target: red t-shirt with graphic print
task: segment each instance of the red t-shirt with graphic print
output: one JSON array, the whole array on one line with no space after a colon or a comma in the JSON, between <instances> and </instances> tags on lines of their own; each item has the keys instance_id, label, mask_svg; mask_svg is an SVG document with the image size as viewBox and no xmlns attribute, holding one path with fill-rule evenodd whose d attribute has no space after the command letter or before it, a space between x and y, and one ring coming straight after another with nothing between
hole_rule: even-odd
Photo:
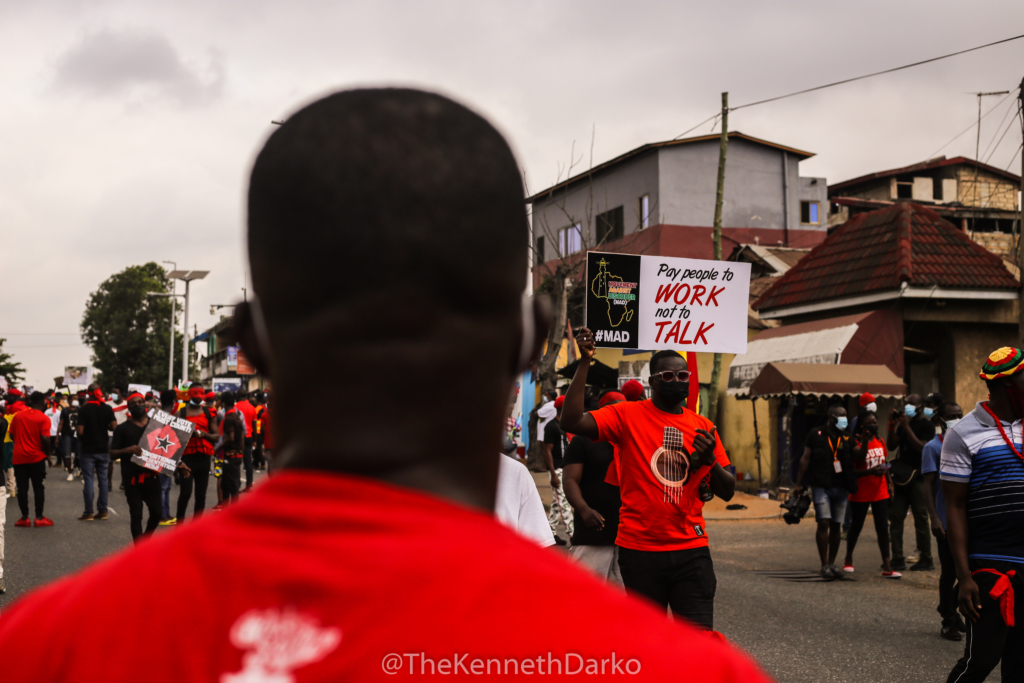
<instances>
[{"instance_id":1,"label":"red t-shirt with graphic print","mask_svg":"<svg viewBox=\"0 0 1024 683\"><path fill-rule=\"evenodd\" d=\"M680 467L671 472L670 458L665 449L685 454L691 452L697 428L711 432L714 426L711 421L686 408L679 415L666 413L656 408L650 399L639 402L623 402L606 406L591 413L598 427L600 440L612 443L617 449L617 476L622 502L616 545L631 549L649 551L669 551L708 546L708 542L702 510L704 504L698 496L699 484L711 469L702 465L690 473L683 486L679 487L666 482L680 481ZM724 467L730 464L716 432L715 460ZM668 435L667 428L676 436Z\"/></svg>"},{"instance_id":2,"label":"red t-shirt with graphic print","mask_svg":"<svg viewBox=\"0 0 1024 683\"><path fill-rule=\"evenodd\" d=\"M4 662L10 681L135 681L144 673L151 683L186 681L386 681L455 673L509 673L530 681L544 675L591 671L581 679L766 683L768 679L749 658L719 638L665 617L665 611L611 587L559 554L539 547L499 523L493 515L420 492L354 476L285 469L228 509L151 539L18 600L0 619L0 651L19 653ZM538 605L536 586L543 586L583 624L614 623L615 627L563 629L556 638L538 626L546 608ZM51 640L38 635L55 622L91 624L74 638ZM162 658L159 666L152 665L164 634L173 634L173 648L184 655Z\"/></svg>"},{"instance_id":3,"label":"red t-shirt with graphic print","mask_svg":"<svg viewBox=\"0 0 1024 683\"><path fill-rule=\"evenodd\" d=\"M849 500L855 502L873 502L888 499L889 495L887 476L868 475L857 478L858 486L857 492L850 495ZM869 469L885 463L887 458L887 450L884 442L873 436L867 447L867 451L864 462L853 461L853 466L855 470Z\"/></svg>"}]
</instances>

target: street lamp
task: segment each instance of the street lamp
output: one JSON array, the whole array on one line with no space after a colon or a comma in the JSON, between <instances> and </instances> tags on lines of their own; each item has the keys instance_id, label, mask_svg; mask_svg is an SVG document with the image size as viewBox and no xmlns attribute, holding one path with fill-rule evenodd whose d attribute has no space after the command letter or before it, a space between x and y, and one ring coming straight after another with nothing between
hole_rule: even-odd
<instances>
[{"instance_id":1,"label":"street lamp","mask_svg":"<svg viewBox=\"0 0 1024 683\"><path fill-rule=\"evenodd\" d=\"M184 281L185 285L184 302L183 348L182 369L183 382L188 380L188 329L189 297L189 286L191 281L205 278L209 271L185 270L180 270L176 269L167 275L170 279Z\"/></svg>"},{"instance_id":2,"label":"street lamp","mask_svg":"<svg viewBox=\"0 0 1024 683\"><path fill-rule=\"evenodd\" d=\"M169 356L169 365L168 388L174 388L173 377L174 353L174 342L173 337L174 329L175 307L176 302L175 297L171 296L172 309L170 321ZM164 260L163 263L171 264L177 271L177 265L175 261ZM176 293L176 282L172 280L172 294Z\"/></svg>"}]
</instances>

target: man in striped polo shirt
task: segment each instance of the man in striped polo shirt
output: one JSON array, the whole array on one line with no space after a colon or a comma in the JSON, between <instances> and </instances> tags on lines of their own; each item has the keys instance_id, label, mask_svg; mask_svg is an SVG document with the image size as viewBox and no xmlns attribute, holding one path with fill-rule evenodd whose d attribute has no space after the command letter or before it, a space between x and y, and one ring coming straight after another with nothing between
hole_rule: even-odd
<instances>
[{"instance_id":1,"label":"man in striped polo shirt","mask_svg":"<svg viewBox=\"0 0 1024 683\"><path fill-rule=\"evenodd\" d=\"M942 448L940 474L946 504L948 540L959 583L959 610L969 619L965 652L951 672L947 681L961 683L984 680L1001 659L1002 681L1024 679L1024 628L1015 628L1015 611L1024 617L1024 609L1015 610L1014 590L1024 587L1024 502L1024 424L1024 351L1006 346L990 354L979 375L987 384L990 400L977 403L975 409L946 433Z\"/></svg>"}]
</instances>

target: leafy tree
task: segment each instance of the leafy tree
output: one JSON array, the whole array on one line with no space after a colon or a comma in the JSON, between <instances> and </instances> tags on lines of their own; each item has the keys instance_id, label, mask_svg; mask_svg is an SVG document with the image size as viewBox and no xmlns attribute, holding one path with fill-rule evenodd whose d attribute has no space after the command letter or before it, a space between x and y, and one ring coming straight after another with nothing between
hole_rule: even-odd
<instances>
[{"instance_id":1,"label":"leafy tree","mask_svg":"<svg viewBox=\"0 0 1024 683\"><path fill-rule=\"evenodd\" d=\"M19 384L24 380L24 374L25 370L22 364L13 360L13 355L8 353L3 352L2 346L7 340L0 337L0 377L5 377L11 386Z\"/></svg>"},{"instance_id":2,"label":"leafy tree","mask_svg":"<svg viewBox=\"0 0 1024 683\"><path fill-rule=\"evenodd\" d=\"M171 299L164 297L149 297L148 292L170 293L172 285L163 268L154 262L139 266L131 266L107 279L89 298L81 323L82 340L93 350L92 363L97 371L97 380L107 389L117 386L125 390L130 382L164 388L167 380L170 334ZM174 341L176 350L181 347L181 338L176 319ZM180 379L180 364L175 362L175 383ZM175 318L181 309L177 305Z\"/></svg>"}]
</instances>

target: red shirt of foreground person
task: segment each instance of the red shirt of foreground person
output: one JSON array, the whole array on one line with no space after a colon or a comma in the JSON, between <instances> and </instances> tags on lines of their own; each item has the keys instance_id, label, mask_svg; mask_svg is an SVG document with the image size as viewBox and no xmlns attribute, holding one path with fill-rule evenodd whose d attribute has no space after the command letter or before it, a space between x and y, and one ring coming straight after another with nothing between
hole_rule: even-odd
<instances>
[{"instance_id":1,"label":"red shirt of foreground person","mask_svg":"<svg viewBox=\"0 0 1024 683\"><path fill-rule=\"evenodd\" d=\"M517 376L535 359L548 332L544 306L521 298L528 234L520 169L501 135L480 116L445 98L411 89L344 91L309 104L273 132L254 164L249 193L248 244L254 296L235 309L235 332L250 361L274 385L275 474L234 506L163 533L19 600L0 616L0 651L7 653L4 676L17 681L115 681L243 683L397 680L423 676L466 675L494 678L579 675L589 680L695 681L701 683L757 683L768 680L745 654L593 578L555 551L539 547L498 523L493 514L504 414ZM404 411L410 391L443 384L453 396L474 395L460 404L460 440L450 440L450 404L435 400ZM329 430L310 423L307 412L319 386L359 388L336 393ZM83 624L72 638L41 638L56 624ZM570 611L582 629L550 629L551 618ZM338 287L339 272L358 288Z\"/></svg>"}]
</instances>

